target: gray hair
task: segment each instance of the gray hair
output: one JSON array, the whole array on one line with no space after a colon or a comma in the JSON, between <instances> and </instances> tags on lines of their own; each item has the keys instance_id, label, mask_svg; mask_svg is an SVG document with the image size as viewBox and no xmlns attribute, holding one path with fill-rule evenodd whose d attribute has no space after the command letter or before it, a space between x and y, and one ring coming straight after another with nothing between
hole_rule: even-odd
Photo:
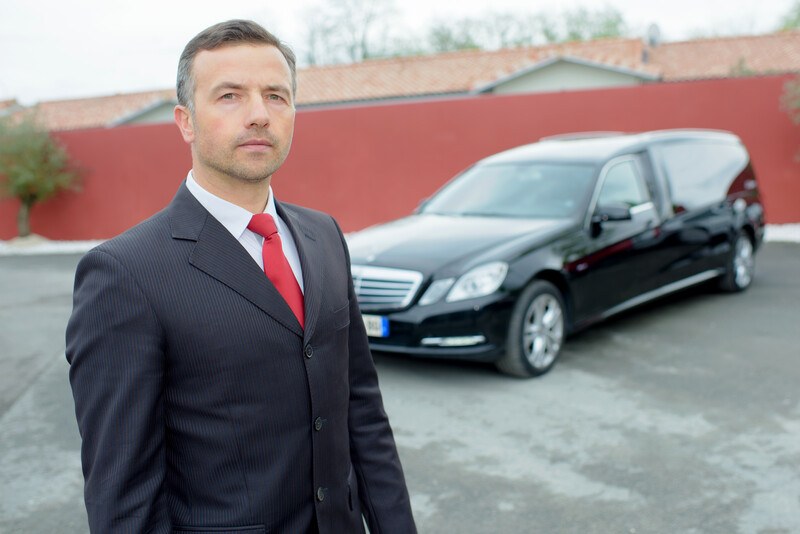
<instances>
[{"instance_id":1,"label":"gray hair","mask_svg":"<svg viewBox=\"0 0 800 534\"><path fill-rule=\"evenodd\" d=\"M292 94L296 94L296 58L294 52L284 43L261 26L253 21L236 19L216 24L202 31L187 43L180 57L177 74L177 99L179 104L188 108L194 114L194 80L192 72L193 62L197 53L203 50L212 50L224 46L238 44L262 44L276 47L282 54L286 60L291 72Z\"/></svg>"}]
</instances>

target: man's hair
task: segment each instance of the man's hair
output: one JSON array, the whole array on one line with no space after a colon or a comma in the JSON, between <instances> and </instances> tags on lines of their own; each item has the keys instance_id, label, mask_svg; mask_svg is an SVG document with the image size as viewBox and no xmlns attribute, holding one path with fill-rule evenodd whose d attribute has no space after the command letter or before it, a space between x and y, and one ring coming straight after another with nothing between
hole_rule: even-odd
<instances>
[{"instance_id":1,"label":"man's hair","mask_svg":"<svg viewBox=\"0 0 800 534\"><path fill-rule=\"evenodd\" d=\"M261 26L253 21L236 19L216 24L202 31L188 42L181 55L178 66L177 79L177 98L179 104L188 108L194 114L194 80L192 71L194 59L198 52L205 50L213 50L224 46L240 44L260 44L274 46L280 51L286 60L291 72L292 94L296 93L296 59L292 50L284 43Z\"/></svg>"}]
</instances>

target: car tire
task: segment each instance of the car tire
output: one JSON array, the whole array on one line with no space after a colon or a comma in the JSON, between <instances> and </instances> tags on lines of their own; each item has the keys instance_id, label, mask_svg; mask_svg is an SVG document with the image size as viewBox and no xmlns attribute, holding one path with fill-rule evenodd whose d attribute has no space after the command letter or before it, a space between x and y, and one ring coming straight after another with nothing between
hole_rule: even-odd
<instances>
[{"instance_id":1,"label":"car tire","mask_svg":"<svg viewBox=\"0 0 800 534\"><path fill-rule=\"evenodd\" d=\"M741 292L748 288L751 284L754 276L755 264L754 248L753 243L748 233L744 231L740 231L737 235L734 241L731 254L726 267L726 272L719 280L719 286L721 290L728 292Z\"/></svg>"},{"instance_id":2,"label":"car tire","mask_svg":"<svg viewBox=\"0 0 800 534\"><path fill-rule=\"evenodd\" d=\"M541 375L552 369L561 351L566 333L566 320L564 300L559 290L552 284L543 280L536 280L527 286L520 295L515 305L510 318L504 355L496 363L497 368L504 373L515 376L528 378Z\"/></svg>"}]
</instances>

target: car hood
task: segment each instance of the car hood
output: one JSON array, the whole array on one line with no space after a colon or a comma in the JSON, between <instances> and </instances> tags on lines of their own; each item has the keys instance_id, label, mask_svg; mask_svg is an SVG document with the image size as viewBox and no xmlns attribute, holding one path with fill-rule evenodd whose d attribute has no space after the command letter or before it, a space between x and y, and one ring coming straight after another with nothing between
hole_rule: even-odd
<instances>
[{"instance_id":1,"label":"car hood","mask_svg":"<svg viewBox=\"0 0 800 534\"><path fill-rule=\"evenodd\" d=\"M522 247L527 248L574 223L564 220L432 215L413 215L408 217L350 234L347 239L353 264L381 266L415 270L428 274L450 265L462 262L468 263L467 267L495 259L510 260L512 253Z\"/></svg>"}]
</instances>

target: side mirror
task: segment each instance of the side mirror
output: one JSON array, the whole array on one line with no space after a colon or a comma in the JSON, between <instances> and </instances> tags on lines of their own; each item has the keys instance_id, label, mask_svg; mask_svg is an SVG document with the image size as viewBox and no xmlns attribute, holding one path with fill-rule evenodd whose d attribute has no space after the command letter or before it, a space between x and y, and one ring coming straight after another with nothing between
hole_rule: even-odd
<instances>
[{"instance_id":1,"label":"side mirror","mask_svg":"<svg viewBox=\"0 0 800 534\"><path fill-rule=\"evenodd\" d=\"M621 204L611 204L607 205L598 205L591 219L591 233L593 237L597 237L601 233L603 223L611 221L621 221L632 220L631 210L627 205Z\"/></svg>"}]
</instances>

